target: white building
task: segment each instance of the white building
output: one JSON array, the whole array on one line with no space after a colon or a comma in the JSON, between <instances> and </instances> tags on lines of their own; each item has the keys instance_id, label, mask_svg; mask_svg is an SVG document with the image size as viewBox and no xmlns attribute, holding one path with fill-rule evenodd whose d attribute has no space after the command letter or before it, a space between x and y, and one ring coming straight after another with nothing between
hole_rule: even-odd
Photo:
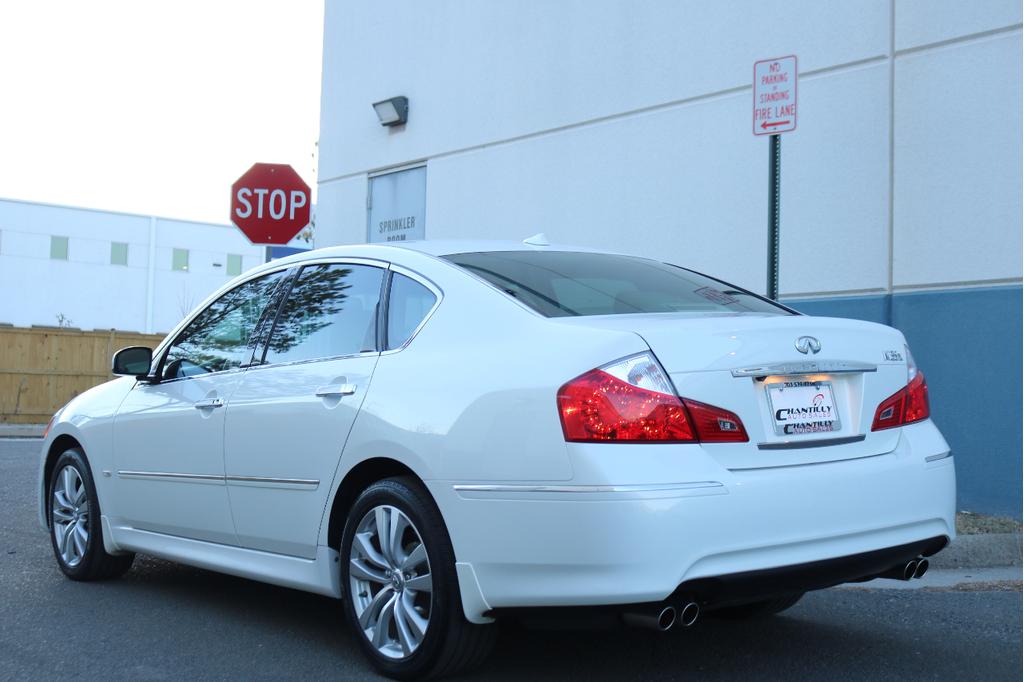
<instances>
[{"instance_id":1,"label":"white building","mask_svg":"<svg viewBox=\"0 0 1024 682\"><path fill-rule=\"evenodd\" d=\"M253 245L233 226L0 199L0 322L20 326L61 324L82 329L113 329L151 333L168 332L189 310L234 276L265 261L265 247Z\"/></svg>"},{"instance_id":2,"label":"white building","mask_svg":"<svg viewBox=\"0 0 1024 682\"><path fill-rule=\"evenodd\" d=\"M753 63L768 58L796 54L799 64L798 128L782 138L781 298L810 312L878 320L902 328L930 380L935 418L959 453L961 503L967 508L1020 515L1022 118L1021 7L1019 0L795 0L779 3L656 0L379 2L328 0L325 13L317 242L327 244L396 238L523 237L542 231L554 242L583 244L662 258L765 292L769 140L751 135ZM382 128L370 104L396 96L408 97L408 123Z\"/></svg>"}]
</instances>

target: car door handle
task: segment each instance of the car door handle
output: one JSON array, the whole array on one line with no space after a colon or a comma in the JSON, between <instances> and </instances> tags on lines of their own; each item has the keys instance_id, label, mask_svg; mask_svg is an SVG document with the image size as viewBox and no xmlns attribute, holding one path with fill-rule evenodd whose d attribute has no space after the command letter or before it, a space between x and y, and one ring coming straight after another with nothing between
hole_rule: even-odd
<instances>
[{"instance_id":1,"label":"car door handle","mask_svg":"<svg viewBox=\"0 0 1024 682\"><path fill-rule=\"evenodd\" d=\"M317 387L315 394L318 397L340 397L354 394L356 391L356 384L346 383L348 384L342 384Z\"/></svg>"},{"instance_id":2,"label":"car door handle","mask_svg":"<svg viewBox=\"0 0 1024 682\"><path fill-rule=\"evenodd\" d=\"M224 401L219 398L214 398L212 399L207 399L198 401L194 403L194 409L210 409L219 408L224 406Z\"/></svg>"}]
</instances>

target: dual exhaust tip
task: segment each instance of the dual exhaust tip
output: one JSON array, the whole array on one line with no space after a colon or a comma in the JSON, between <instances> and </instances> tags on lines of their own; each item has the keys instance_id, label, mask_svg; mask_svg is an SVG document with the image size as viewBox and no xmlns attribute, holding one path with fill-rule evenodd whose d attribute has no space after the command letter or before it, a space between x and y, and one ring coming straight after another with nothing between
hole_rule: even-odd
<instances>
[{"instance_id":1,"label":"dual exhaust tip","mask_svg":"<svg viewBox=\"0 0 1024 682\"><path fill-rule=\"evenodd\" d=\"M879 577L907 581L924 576L929 567L929 561L925 558L918 558L906 562L905 564L896 566L881 574Z\"/></svg>"},{"instance_id":2,"label":"dual exhaust tip","mask_svg":"<svg viewBox=\"0 0 1024 682\"><path fill-rule=\"evenodd\" d=\"M666 632L675 627L690 627L698 621L701 611L699 604L693 601L683 602L677 606L672 604L662 604L649 609L637 611L628 611L623 614L623 621L627 626L645 628L662 632Z\"/></svg>"},{"instance_id":3,"label":"dual exhaust tip","mask_svg":"<svg viewBox=\"0 0 1024 682\"><path fill-rule=\"evenodd\" d=\"M652 608L622 613L622 619L627 626L643 628L666 632L677 626L682 627L691 627L699 620L701 613L700 605L693 601L686 601L677 605L663 603ZM904 564L898 565L879 575L878 577L895 579L906 581L923 577L929 569L929 561L924 557L910 560Z\"/></svg>"}]
</instances>

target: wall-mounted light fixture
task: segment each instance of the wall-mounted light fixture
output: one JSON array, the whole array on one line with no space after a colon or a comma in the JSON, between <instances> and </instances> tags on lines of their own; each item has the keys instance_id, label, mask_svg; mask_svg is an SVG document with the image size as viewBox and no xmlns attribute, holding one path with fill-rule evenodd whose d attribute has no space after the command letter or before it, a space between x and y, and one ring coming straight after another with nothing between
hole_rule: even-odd
<instances>
[{"instance_id":1,"label":"wall-mounted light fixture","mask_svg":"<svg viewBox=\"0 0 1024 682\"><path fill-rule=\"evenodd\" d=\"M397 96L375 103L372 105L379 120L382 126L387 127L406 124L408 116L408 98L404 96Z\"/></svg>"}]
</instances>

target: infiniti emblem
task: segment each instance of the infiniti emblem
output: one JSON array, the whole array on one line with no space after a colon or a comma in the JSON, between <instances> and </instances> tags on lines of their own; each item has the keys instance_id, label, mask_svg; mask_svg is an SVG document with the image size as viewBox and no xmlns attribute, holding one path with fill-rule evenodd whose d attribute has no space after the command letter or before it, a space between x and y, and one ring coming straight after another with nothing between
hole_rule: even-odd
<instances>
[{"instance_id":1,"label":"infiniti emblem","mask_svg":"<svg viewBox=\"0 0 1024 682\"><path fill-rule=\"evenodd\" d=\"M795 341L795 346L798 351L804 354L817 354L821 349L821 344L815 337L807 336L801 336Z\"/></svg>"}]
</instances>

